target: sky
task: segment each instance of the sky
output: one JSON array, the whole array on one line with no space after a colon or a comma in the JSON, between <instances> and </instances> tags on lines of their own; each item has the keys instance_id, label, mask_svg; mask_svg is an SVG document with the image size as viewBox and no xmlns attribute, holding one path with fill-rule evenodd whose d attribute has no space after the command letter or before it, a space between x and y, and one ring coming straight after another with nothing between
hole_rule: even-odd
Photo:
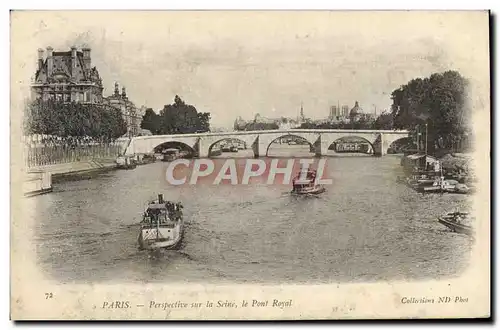
<instances>
[{"instance_id":1,"label":"sky","mask_svg":"<svg viewBox=\"0 0 500 330\"><path fill-rule=\"evenodd\" d=\"M330 105L345 104L351 108L357 100L366 113L390 108L390 92L411 79L449 70L457 70L480 85L489 82L488 31L487 13L483 12L298 12L259 12L227 11L169 12L165 11L67 12L36 11L32 12L12 12L11 17L11 42L12 102L17 102L28 95L30 79L35 73L38 48L53 47L55 51L67 51L72 45L92 47L92 64L98 68L104 84L104 96L112 94L115 81L126 87L129 98L139 107L143 105L158 111L166 104L172 103L176 94L200 111L211 113L213 127L231 127L238 116L250 120L258 113L265 117L297 117L302 102L306 117L317 119L327 118Z\"/></svg>"}]
</instances>

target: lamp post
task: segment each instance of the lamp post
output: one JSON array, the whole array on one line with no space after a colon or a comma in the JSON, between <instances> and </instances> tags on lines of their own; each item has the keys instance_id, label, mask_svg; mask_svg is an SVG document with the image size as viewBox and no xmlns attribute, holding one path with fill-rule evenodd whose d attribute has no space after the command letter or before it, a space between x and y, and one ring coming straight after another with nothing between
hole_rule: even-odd
<instances>
[{"instance_id":1,"label":"lamp post","mask_svg":"<svg viewBox=\"0 0 500 330\"><path fill-rule=\"evenodd\" d=\"M420 149L420 138L419 125L416 126L417 136L417 153L419 153Z\"/></svg>"},{"instance_id":2,"label":"lamp post","mask_svg":"<svg viewBox=\"0 0 500 330\"><path fill-rule=\"evenodd\" d=\"M425 135L425 153L427 156L427 152L428 136L428 125L426 122L425 126L426 130Z\"/></svg>"}]
</instances>

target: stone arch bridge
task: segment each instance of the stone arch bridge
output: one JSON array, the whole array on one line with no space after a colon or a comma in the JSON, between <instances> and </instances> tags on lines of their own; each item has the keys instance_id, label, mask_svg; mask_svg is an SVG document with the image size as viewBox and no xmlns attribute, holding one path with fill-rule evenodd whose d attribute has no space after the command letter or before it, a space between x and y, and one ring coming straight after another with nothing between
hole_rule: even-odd
<instances>
[{"instance_id":1,"label":"stone arch bridge","mask_svg":"<svg viewBox=\"0 0 500 330\"><path fill-rule=\"evenodd\" d=\"M168 135L140 136L131 138L124 152L124 156L132 155L153 153L155 147L168 142L178 143L189 146L199 158L208 158L211 147L216 143L228 139L235 139L245 142L247 146L251 146L255 157L262 157L267 155L267 151L271 143L280 138L288 136L294 136L303 138L312 146L311 149L315 152L316 156L326 155L329 146L337 140L344 137L358 137L364 139L373 146L374 154L380 156L386 154L389 147L394 141L408 137L408 131L377 130L321 129L292 129L288 130L276 130L244 131L209 133L180 134Z\"/></svg>"}]
</instances>

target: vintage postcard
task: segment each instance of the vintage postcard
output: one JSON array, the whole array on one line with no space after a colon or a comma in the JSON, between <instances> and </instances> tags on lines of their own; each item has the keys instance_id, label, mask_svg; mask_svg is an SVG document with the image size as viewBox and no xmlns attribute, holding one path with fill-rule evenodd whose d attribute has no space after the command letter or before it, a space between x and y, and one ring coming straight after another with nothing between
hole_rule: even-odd
<instances>
[{"instance_id":1,"label":"vintage postcard","mask_svg":"<svg viewBox=\"0 0 500 330\"><path fill-rule=\"evenodd\" d=\"M11 11L11 320L285 320L338 319L476 318L490 317L490 98L489 11L27 11Z\"/></svg>"}]
</instances>

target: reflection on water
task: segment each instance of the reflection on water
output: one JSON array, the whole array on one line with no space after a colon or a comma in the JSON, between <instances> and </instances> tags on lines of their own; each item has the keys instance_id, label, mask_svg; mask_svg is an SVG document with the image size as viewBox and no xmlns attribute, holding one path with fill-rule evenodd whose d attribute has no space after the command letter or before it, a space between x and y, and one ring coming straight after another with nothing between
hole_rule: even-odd
<instances>
[{"instance_id":1,"label":"reflection on water","mask_svg":"<svg viewBox=\"0 0 500 330\"><path fill-rule=\"evenodd\" d=\"M443 195L431 194L423 196L396 182L396 176L402 175L399 156L389 155L381 158L343 155L328 158L329 177L333 178L333 185L328 187L326 193L317 198L294 197L287 194L291 187L258 185L240 186L215 186L209 185L173 187L168 185L164 178L166 163L156 163L138 167L134 170L109 172L91 180L67 182L55 185L53 193L26 199L26 203L36 203L36 251L41 267L48 276L64 282L156 281L207 282L267 282L272 283L295 282L342 282L413 279L418 280L457 275L465 268L472 242L466 236L450 232L436 221L438 215L465 204L468 196L447 194ZM137 248L138 225L145 201L162 191L166 198L183 202L187 224L185 240L180 250L150 254ZM269 154L273 156L286 155L290 150L273 146ZM295 146L294 154L310 155L307 146ZM249 150L237 152L238 157L245 157Z\"/></svg>"}]
</instances>

